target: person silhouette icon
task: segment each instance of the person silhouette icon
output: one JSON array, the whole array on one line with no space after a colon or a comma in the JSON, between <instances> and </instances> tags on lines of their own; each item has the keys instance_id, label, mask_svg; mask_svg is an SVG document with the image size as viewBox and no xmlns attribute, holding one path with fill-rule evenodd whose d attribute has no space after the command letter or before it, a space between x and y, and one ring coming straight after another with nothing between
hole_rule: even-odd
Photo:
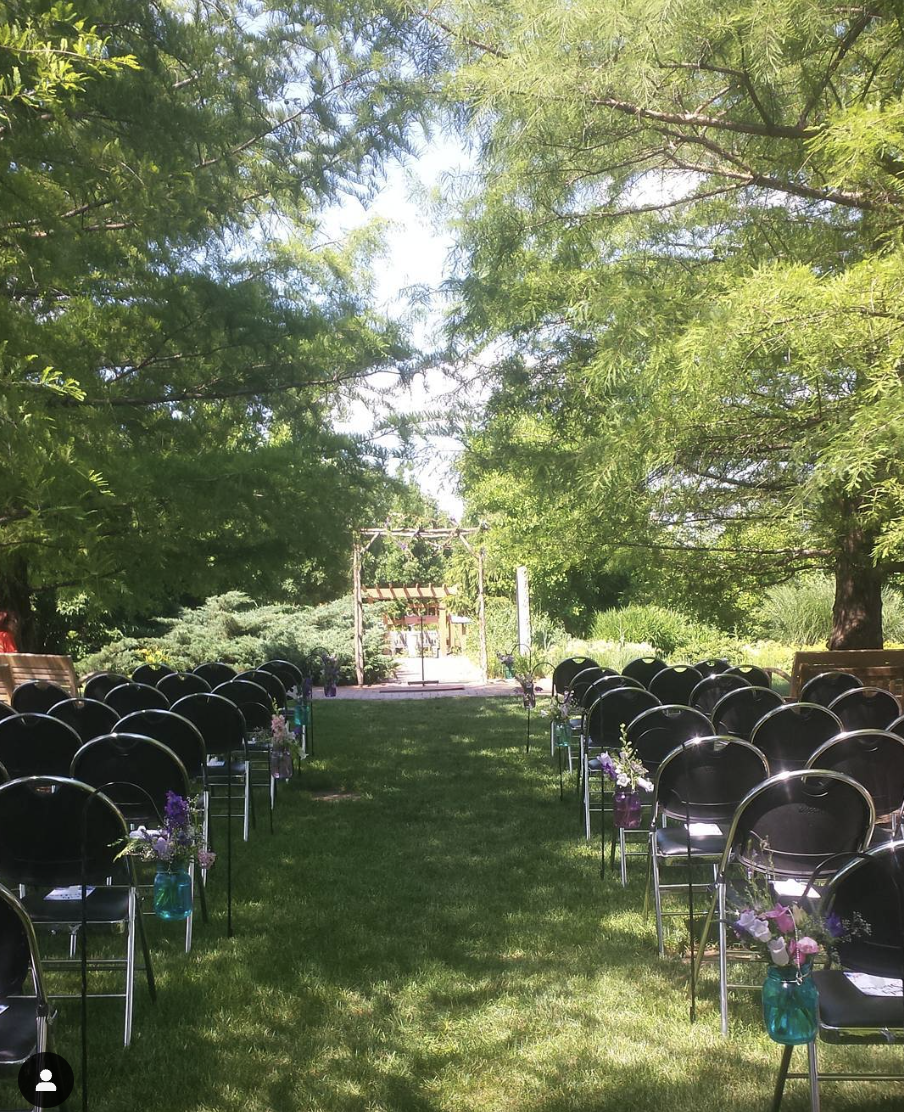
<instances>
[{"instance_id":1,"label":"person silhouette icon","mask_svg":"<svg viewBox=\"0 0 904 1112\"><path fill-rule=\"evenodd\" d=\"M52 1071L48 1069L44 1069L40 1071L40 1081L35 1088L35 1092L57 1092L57 1087L52 1081Z\"/></svg>"}]
</instances>

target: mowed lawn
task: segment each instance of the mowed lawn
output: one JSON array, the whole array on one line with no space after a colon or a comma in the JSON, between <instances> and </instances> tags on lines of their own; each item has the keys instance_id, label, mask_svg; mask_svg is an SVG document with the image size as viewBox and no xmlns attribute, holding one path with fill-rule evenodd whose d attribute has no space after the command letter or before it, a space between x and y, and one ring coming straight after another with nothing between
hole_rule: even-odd
<instances>
[{"instance_id":1,"label":"mowed lawn","mask_svg":"<svg viewBox=\"0 0 904 1112\"><path fill-rule=\"evenodd\" d=\"M156 1008L139 984L134 1044L127 1052L120 1047L120 1004L91 1002L90 1071L92 1106L98 1112L475 1112L589 1112L601 1109L754 1112L768 1108L780 1050L763 1035L755 997L732 1004L732 1038L719 1037L714 968L707 970L697 1024L689 1025L685 963L656 957L654 926L641 917L644 869L634 861L628 890L599 877L598 846L584 843L574 795L561 802L542 721L536 721L533 752L524 755L525 713L506 699L442 699L395 702L342 701L316 704L316 757L280 794L273 836L261 814L250 844L236 847L236 938L225 937L222 862L211 876L212 923L197 926L194 953L183 955L179 926L150 922L160 989ZM824 1086L824 1109L901 1109L902 1087L850 1083ZM78 1004L65 1003L58 1026L58 1050L78 1063ZM787 1111L809 1107L805 1083L789 1083ZM315 791L353 792L351 798L316 798ZM841 1051L846 1063L874 1053ZM891 1055L879 1053L872 1060L888 1069Z\"/></svg>"}]
</instances>

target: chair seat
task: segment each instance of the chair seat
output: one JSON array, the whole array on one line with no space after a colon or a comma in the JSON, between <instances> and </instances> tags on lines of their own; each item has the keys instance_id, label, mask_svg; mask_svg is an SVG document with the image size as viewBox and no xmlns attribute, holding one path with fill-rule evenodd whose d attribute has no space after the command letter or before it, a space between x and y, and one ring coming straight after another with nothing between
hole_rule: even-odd
<instances>
[{"instance_id":1,"label":"chair seat","mask_svg":"<svg viewBox=\"0 0 904 1112\"><path fill-rule=\"evenodd\" d=\"M128 888L99 886L88 895L86 902L87 920L89 924L97 923L126 922L128 918L129 896ZM37 924L69 925L78 926L82 920L81 899L65 900L49 900L30 894L23 902L33 922Z\"/></svg>"},{"instance_id":2,"label":"chair seat","mask_svg":"<svg viewBox=\"0 0 904 1112\"><path fill-rule=\"evenodd\" d=\"M689 835L685 827L671 827L657 828L655 835L656 853L662 857L670 857L687 856ZM699 836L690 836L690 853L696 857L720 858L725 848L726 840L725 835L701 835Z\"/></svg>"},{"instance_id":3,"label":"chair seat","mask_svg":"<svg viewBox=\"0 0 904 1112\"><path fill-rule=\"evenodd\" d=\"M856 1034L846 1035L844 1029L885 1030L896 1032L899 1038L904 1032L904 1002L901 997L886 997L870 996L860 991L840 970L819 970L812 975L819 994L819 1013L821 1028L822 1037L829 1042L858 1042Z\"/></svg>"},{"instance_id":4,"label":"chair seat","mask_svg":"<svg viewBox=\"0 0 904 1112\"><path fill-rule=\"evenodd\" d=\"M9 1066L20 1064L35 1053L37 1041L36 1024L36 1000L32 998L7 998L1 1001L7 1008L0 1015L0 1065Z\"/></svg>"}]
</instances>

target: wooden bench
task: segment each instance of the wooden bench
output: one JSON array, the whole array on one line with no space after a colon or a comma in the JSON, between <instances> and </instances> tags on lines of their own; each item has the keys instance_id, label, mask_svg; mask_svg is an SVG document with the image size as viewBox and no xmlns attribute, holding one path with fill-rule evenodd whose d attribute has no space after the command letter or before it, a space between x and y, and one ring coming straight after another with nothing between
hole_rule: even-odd
<instances>
[{"instance_id":1,"label":"wooden bench","mask_svg":"<svg viewBox=\"0 0 904 1112\"><path fill-rule=\"evenodd\" d=\"M882 650L855 650L812 652L799 652L795 654L792 670L791 696L796 698L804 684L815 675L831 671L848 672L858 677L865 686L885 688L901 699L904 695L904 650L900 649Z\"/></svg>"},{"instance_id":2,"label":"wooden bench","mask_svg":"<svg viewBox=\"0 0 904 1112\"><path fill-rule=\"evenodd\" d=\"M79 686L71 658L66 656L19 653L0 653L0 699L10 703L15 687L24 682L35 680L40 682L53 683L68 691L73 698L79 695Z\"/></svg>"}]
</instances>

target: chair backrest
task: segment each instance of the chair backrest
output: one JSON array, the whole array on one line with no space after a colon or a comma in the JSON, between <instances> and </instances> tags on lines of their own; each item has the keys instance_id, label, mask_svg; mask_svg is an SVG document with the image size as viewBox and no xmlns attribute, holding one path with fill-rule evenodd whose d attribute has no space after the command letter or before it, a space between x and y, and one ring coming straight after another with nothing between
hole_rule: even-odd
<instances>
[{"instance_id":1,"label":"chair backrest","mask_svg":"<svg viewBox=\"0 0 904 1112\"><path fill-rule=\"evenodd\" d=\"M302 670L290 661L275 659L266 662L260 666L259 670L269 672L279 678L287 692L295 686L300 690L304 677Z\"/></svg>"},{"instance_id":2,"label":"chair backrest","mask_svg":"<svg viewBox=\"0 0 904 1112\"><path fill-rule=\"evenodd\" d=\"M97 700L78 698L80 699L66 699L54 705L48 712L50 716L59 720L74 729L83 742L110 732L119 718L117 710Z\"/></svg>"},{"instance_id":3,"label":"chair backrest","mask_svg":"<svg viewBox=\"0 0 904 1112\"><path fill-rule=\"evenodd\" d=\"M199 731L203 738L208 756L224 754L243 749L246 730L246 725L241 710L230 700L212 692L195 694L183 697L172 706L172 711L188 719Z\"/></svg>"},{"instance_id":4,"label":"chair backrest","mask_svg":"<svg viewBox=\"0 0 904 1112\"><path fill-rule=\"evenodd\" d=\"M895 696L890 692L881 688L861 686L842 693L829 705L829 709L839 717L846 731L870 729L886 730L901 714L901 708Z\"/></svg>"},{"instance_id":5,"label":"chair backrest","mask_svg":"<svg viewBox=\"0 0 904 1112\"><path fill-rule=\"evenodd\" d=\"M824 769L806 769L779 773L752 789L737 807L728 836L723 867L732 856L749 868L781 876L804 880L823 871L835 871L841 855L859 852L868 845L874 827L875 813L872 799L864 787L843 773Z\"/></svg>"},{"instance_id":6,"label":"chair backrest","mask_svg":"<svg viewBox=\"0 0 904 1112\"><path fill-rule=\"evenodd\" d=\"M0 720L15 715L17 712L12 709L7 703L0 702Z\"/></svg>"},{"instance_id":7,"label":"chair backrest","mask_svg":"<svg viewBox=\"0 0 904 1112\"><path fill-rule=\"evenodd\" d=\"M842 733L825 742L812 754L807 763L809 768L830 769L845 773L864 787L872 797L877 816L884 817L899 811L904 803L904 740L896 734L881 730L868 729Z\"/></svg>"},{"instance_id":8,"label":"chair backrest","mask_svg":"<svg viewBox=\"0 0 904 1112\"><path fill-rule=\"evenodd\" d=\"M816 675L803 684L798 696L800 701L819 704L828 707L840 695L849 690L863 686L862 680L850 673L839 671L828 671Z\"/></svg>"},{"instance_id":9,"label":"chair backrest","mask_svg":"<svg viewBox=\"0 0 904 1112\"><path fill-rule=\"evenodd\" d=\"M114 688L108 692L104 700L107 705L112 707L121 717L139 710L155 708L164 709L169 708L169 702L165 695L157 688L150 685L129 682Z\"/></svg>"},{"instance_id":10,"label":"chair backrest","mask_svg":"<svg viewBox=\"0 0 904 1112\"><path fill-rule=\"evenodd\" d=\"M64 777L24 777L0 785L0 873L9 883L45 887L68 886L82 883L82 855L87 883L103 883L107 877L122 871L122 863L116 860L128 832L124 818L109 798L86 784ZM129 859L124 859L130 875L134 875Z\"/></svg>"},{"instance_id":11,"label":"chair backrest","mask_svg":"<svg viewBox=\"0 0 904 1112\"><path fill-rule=\"evenodd\" d=\"M643 689L643 685L639 681L617 674L611 675L606 675L593 682L585 693L582 702L583 709L588 709L603 694L611 690L626 687L632 687L636 689Z\"/></svg>"},{"instance_id":12,"label":"chair backrest","mask_svg":"<svg viewBox=\"0 0 904 1112\"><path fill-rule=\"evenodd\" d=\"M552 692L553 696L565 693L570 687L571 682L577 674L588 667L597 666L597 662L587 657L571 657L560 662L553 670L551 681Z\"/></svg>"},{"instance_id":13,"label":"chair backrest","mask_svg":"<svg viewBox=\"0 0 904 1112\"><path fill-rule=\"evenodd\" d=\"M30 971L32 975L35 993L36 1015L47 1015L49 1011L43 977L43 972L34 927L25 909L17 897L4 886L0 884L0 1000L13 996L23 995L25 982Z\"/></svg>"},{"instance_id":14,"label":"chair backrest","mask_svg":"<svg viewBox=\"0 0 904 1112\"><path fill-rule=\"evenodd\" d=\"M206 662L194 667L193 672L205 679L212 688L231 679L234 679L237 673L236 669L230 665L222 662Z\"/></svg>"},{"instance_id":15,"label":"chair backrest","mask_svg":"<svg viewBox=\"0 0 904 1112\"><path fill-rule=\"evenodd\" d=\"M834 913L844 922L859 917L865 927L836 942L839 959L844 967L873 976L900 979L902 972L902 949L904 945L904 840L876 845L840 868L825 886L823 907L826 913Z\"/></svg>"},{"instance_id":16,"label":"chair backrest","mask_svg":"<svg viewBox=\"0 0 904 1112\"><path fill-rule=\"evenodd\" d=\"M171 705L179 699L187 695L192 694L211 691L211 686L202 676L191 672L172 672L160 678L156 685L169 701Z\"/></svg>"},{"instance_id":17,"label":"chair backrest","mask_svg":"<svg viewBox=\"0 0 904 1112\"><path fill-rule=\"evenodd\" d=\"M156 664L146 663L137 667L133 672L131 678L133 682L152 686L156 686L164 676L175 673L175 669L165 664L160 663Z\"/></svg>"},{"instance_id":18,"label":"chair backrest","mask_svg":"<svg viewBox=\"0 0 904 1112\"><path fill-rule=\"evenodd\" d=\"M789 703L771 710L755 724L749 740L765 753L773 773L805 767L810 757L822 744L843 731L843 727L839 719L824 706L813 703Z\"/></svg>"},{"instance_id":19,"label":"chair backrest","mask_svg":"<svg viewBox=\"0 0 904 1112\"><path fill-rule=\"evenodd\" d=\"M595 682L606 677L605 670L598 666L594 665L583 670L574 677L569 687L570 701L572 706L576 708L583 706L588 691Z\"/></svg>"},{"instance_id":20,"label":"chair backrest","mask_svg":"<svg viewBox=\"0 0 904 1112\"><path fill-rule=\"evenodd\" d=\"M697 662L693 665L703 678L717 674L721 674L729 670L732 666L730 662L722 658L708 658L708 659Z\"/></svg>"},{"instance_id":21,"label":"chair backrest","mask_svg":"<svg viewBox=\"0 0 904 1112\"><path fill-rule=\"evenodd\" d=\"M116 687L130 682L127 676L112 672L99 672L88 677L85 681L83 687L84 698L100 701L104 701L108 693Z\"/></svg>"},{"instance_id":22,"label":"chair backrest","mask_svg":"<svg viewBox=\"0 0 904 1112\"><path fill-rule=\"evenodd\" d=\"M627 726L627 738L650 775L654 776L662 760L679 745L696 737L712 736L712 726L710 720L700 712L684 705L667 704L643 711Z\"/></svg>"},{"instance_id":23,"label":"chair backrest","mask_svg":"<svg viewBox=\"0 0 904 1112\"><path fill-rule=\"evenodd\" d=\"M755 665L741 664L732 667L728 669L726 674L733 675L737 675L748 680L751 686L766 688L771 688L771 677L768 671Z\"/></svg>"},{"instance_id":24,"label":"chair backrest","mask_svg":"<svg viewBox=\"0 0 904 1112\"><path fill-rule=\"evenodd\" d=\"M190 790L189 779L185 767L173 751L154 739L138 735L116 733L94 739L80 748L73 759L69 774L75 779L99 789L114 802L124 816L134 822L160 823L163 819L168 790L187 799Z\"/></svg>"},{"instance_id":25,"label":"chair backrest","mask_svg":"<svg viewBox=\"0 0 904 1112\"><path fill-rule=\"evenodd\" d=\"M24 714L0 720L0 760L11 777L68 775L72 757L83 742L75 730L56 718L39 714Z\"/></svg>"},{"instance_id":26,"label":"chair backrest","mask_svg":"<svg viewBox=\"0 0 904 1112\"><path fill-rule=\"evenodd\" d=\"M656 673L649 682L648 689L664 704L687 705L692 692L704 677L694 666L682 664L677 664L665 668Z\"/></svg>"},{"instance_id":27,"label":"chair backrest","mask_svg":"<svg viewBox=\"0 0 904 1112\"><path fill-rule=\"evenodd\" d=\"M627 727L641 712L660 705L659 700L645 688L628 687L613 688L601 695L586 713L585 734L588 744L595 747L620 748L622 743L621 732L622 726Z\"/></svg>"},{"instance_id":28,"label":"chair backrest","mask_svg":"<svg viewBox=\"0 0 904 1112\"><path fill-rule=\"evenodd\" d=\"M727 673L714 673L714 674L701 680L691 693L689 705L709 716L719 701L729 692L751 686L749 681L740 676Z\"/></svg>"},{"instance_id":29,"label":"chair backrest","mask_svg":"<svg viewBox=\"0 0 904 1112\"><path fill-rule=\"evenodd\" d=\"M242 710L249 704L256 704L267 712L268 718L272 715L272 701L268 692L258 684L248 680L235 679L219 685L214 689L214 693L231 700ZM251 712L257 720L257 715Z\"/></svg>"},{"instance_id":30,"label":"chair backrest","mask_svg":"<svg viewBox=\"0 0 904 1112\"><path fill-rule=\"evenodd\" d=\"M46 714L56 703L71 698L71 692L51 682L42 680L30 680L18 685L13 692L11 703L13 710L18 713L27 713Z\"/></svg>"},{"instance_id":31,"label":"chair backrest","mask_svg":"<svg viewBox=\"0 0 904 1112\"><path fill-rule=\"evenodd\" d=\"M119 720L111 732L138 735L151 738L161 743L177 755L191 780L202 781L206 778L206 747L200 730L188 719L172 710L150 709L132 713Z\"/></svg>"},{"instance_id":32,"label":"chair backrest","mask_svg":"<svg viewBox=\"0 0 904 1112\"><path fill-rule=\"evenodd\" d=\"M286 690L280 679L271 673L258 669L241 673L236 677L237 681L247 681L255 683L266 691L270 697L271 705L275 705L277 709L282 710L286 704Z\"/></svg>"},{"instance_id":33,"label":"chair backrest","mask_svg":"<svg viewBox=\"0 0 904 1112\"><path fill-rule=\"evenodd\" d=\"M647 689L653 677L668 666L666 662L656 657L641 657L631 661L623 667L622 672L627 677L638 680Z\"/></svg>"},{"instance_id":34,"label":"chair backrest","mask_svg":"<svg viewBox=\"0 0 904 1112\"><path fill-rule=\"evenodd\" d=\"M747 687L727 694L715 705L711 716L714 731L720 734L727 734L749 740L755 726L769 712L785 704L782 696L769 688L761 687Z\"/></svg>"},{"instance_id":35,"label":"chair backrest","mask_svg":"<svg viewBox=\"0 0 904 1112\"><path fill-rule=\"evenodd\" d=\"M680 821L703 822L722 824L730 822L739 803L754 786L765 781L769 775L768 763L762 753L748 742L739 738L711 735L689 739L664 757L657 771L654 783L654 815L665 814Z\"/></svg>"}]
</instances>

